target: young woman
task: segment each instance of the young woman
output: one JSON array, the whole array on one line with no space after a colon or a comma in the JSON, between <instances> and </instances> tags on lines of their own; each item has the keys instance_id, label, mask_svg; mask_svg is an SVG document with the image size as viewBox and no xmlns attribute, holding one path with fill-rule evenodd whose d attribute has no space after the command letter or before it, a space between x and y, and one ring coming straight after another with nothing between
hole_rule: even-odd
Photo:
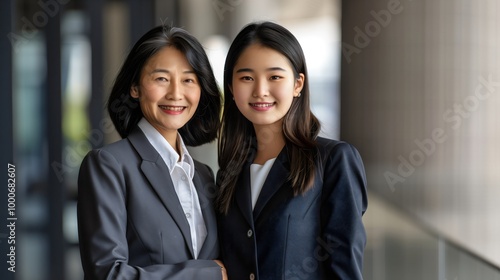
<instances>
[{"instance_id":1,"label":"young woman","mask_svg":"<svg viewBox=\"0 0 500 280\"><path fill-rule=\"evenodd\" d=\"M196 146L215 140L220 123L221 97L209 61L201 44L184 30L175 27L159 26L149 31L136 43L126 59L116 79L108 101L108 112L122 140L91 152L85 157L79 173L78 212L79 237L82 262L86 279L227 279L221 261L216 260L219 256L216 219L213 203L215 188L213 173L209 167L191 158L185 145Z\"/></svg>"},{"instance_id":2,"label":"young woman","mask_svg":"<svg viewBox=\"0 0 500 280\"><path fill-rule=\"evenodd\" d=\"M307 73L304 55L296 38L282 26L269 22L250 24L240 31L232 43L225 62L224 83L224 110L219 137L219 170L217 180L219 190L217 202L222 259L227 269L229 279L256 279L265 280L288 279L362 279L363 254L366 238L362 218L367 206L365 173L361 158L356 149L348 143L318 137L320 125L317 119L310 111Z\"/></svg>"}]
</instances>

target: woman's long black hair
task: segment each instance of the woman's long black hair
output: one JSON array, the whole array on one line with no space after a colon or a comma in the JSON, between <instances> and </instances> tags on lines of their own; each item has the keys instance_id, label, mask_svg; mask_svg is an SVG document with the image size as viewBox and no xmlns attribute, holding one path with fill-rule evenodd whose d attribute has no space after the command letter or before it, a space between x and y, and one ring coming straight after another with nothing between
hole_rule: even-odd
<instances>
[{"instance_id":1,"label":"woman's long black hair","mask_svg":"<svg viewBox=\"0 0 500 280\"><path fill-rule=\"evenodd\" d=\"M320 124L318 120L312 113L310 109L308 78L304 54L298 41L286 28L272 22L251 23L241 30L234 40L228 52L224 69L224 110L222 120L222 125L219 131L218 159L220 168L217 180L219 191L217 201L217 207L220 213L227 213L236 187L236 182L245 162L250 154L256 138L252 123L241 114L233 100L230 89L232 84L233 72L234 67L242 52L250 45L257 44L270 48L284 55L289 61L294 72L295 78L299 78L299 73L304 74L305 78L300 97L293 99L290 109L284 117L283 124L283 132L290 159L290 174L289 179L294 189L295 195L302 194L309 190L313 185L316 168L315 163L317 152L315 140L320 130Z\"/></svg>"}]
</instances>

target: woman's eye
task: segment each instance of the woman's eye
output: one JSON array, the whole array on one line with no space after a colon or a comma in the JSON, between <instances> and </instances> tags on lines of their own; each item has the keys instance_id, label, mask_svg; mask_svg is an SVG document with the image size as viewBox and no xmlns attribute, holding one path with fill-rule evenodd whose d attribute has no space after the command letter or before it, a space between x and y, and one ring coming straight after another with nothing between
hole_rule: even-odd
<instances>
[{"instance_id":1,"label":"woman's eye","mask_svg":"<svg viewBox=\"0 0 500 280\"><path fill-rule=\"evenodd\" d=\"M248 76L245 76L241 77L241 80L247 81L251 81L254 79L252 77Z\"/></svg>"},{"instance_id":2,"label":"woman's eye","mask_svg":"<svg viewBox=\"0 0 500 280\"><path fill-rule=\"evenodd\" d=\"M164 77L159 77L155 79L158 81L163 82L167 82L168 80Z\"/></svg>"},{"instance_id":3,"label":"woman's eye","mask_svg":"<svg viewBox=\"0 0 500 280\"><path fill-rule=\"evenodd\" d=\"M271 76L270 79L271 80L278 80L282 78L279 76L273 75L275 76Z\"/></svg>"},{"instance_id":4,"label":"woman's eye","mask_svg":"<svg viewBox=\"0 0 500 280\"><path fill-rule=\"evenodd\" d=\"M185 79L185 82L188 83L194 83L195 81L196 80L192 79L188 78L190 79Z\"/></svg>"}]
</instances>

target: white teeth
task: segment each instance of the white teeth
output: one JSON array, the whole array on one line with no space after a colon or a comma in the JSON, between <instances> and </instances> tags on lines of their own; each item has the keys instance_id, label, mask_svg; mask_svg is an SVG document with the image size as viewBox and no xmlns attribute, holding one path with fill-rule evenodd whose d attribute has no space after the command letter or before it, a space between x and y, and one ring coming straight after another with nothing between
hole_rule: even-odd
<instances>
[{"instance_id":1,"label":"white teeth","mask_svg":"<svg viewBox=\"0 0 500 280\"><path fill-rule=\"evenodd\" d=\"M158 106L162 109L172 111L181 111L185 108L184 107L172 106L165 106L161 105L163 106Z\"/></svg>"},{"instance_id":2,"label":"white teeth","mask_svg":"<svg viewBox=\"0 0 500 280\"><path fill-rule=\"evenodd\" d=\"M259 104L250 104L254 107L258 107L263 108L270 107L274 104L272 103L268 103L262 104L263 103Z\"/></svg>"}]
</instances>

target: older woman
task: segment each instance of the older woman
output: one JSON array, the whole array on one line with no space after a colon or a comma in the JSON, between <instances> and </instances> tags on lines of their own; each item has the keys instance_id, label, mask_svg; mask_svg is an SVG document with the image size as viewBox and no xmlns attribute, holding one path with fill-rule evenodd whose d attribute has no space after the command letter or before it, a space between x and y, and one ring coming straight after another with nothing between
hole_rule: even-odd
<instances>
[{"instance_id":1,"label":"older woman","mask_svg":"<svg viewBox=\"0 0 500 280\"><path fill-rule=\"evenodd\" d=\"M213 173L209 167L193 159L185 146L197 146L214 140L220 123L221 97L208 59L201 44L190 34L179 28L159 26L146 33L135 45L126 59L116 79L108 101L108 111L117 130L123 139L89 153L82 163L79 176L78 213L80 248L85 279L226 279L225 271L221 262L217 260L219 251L215 214L212 204L215 193Z\"/></svg>"}]
</instances>

